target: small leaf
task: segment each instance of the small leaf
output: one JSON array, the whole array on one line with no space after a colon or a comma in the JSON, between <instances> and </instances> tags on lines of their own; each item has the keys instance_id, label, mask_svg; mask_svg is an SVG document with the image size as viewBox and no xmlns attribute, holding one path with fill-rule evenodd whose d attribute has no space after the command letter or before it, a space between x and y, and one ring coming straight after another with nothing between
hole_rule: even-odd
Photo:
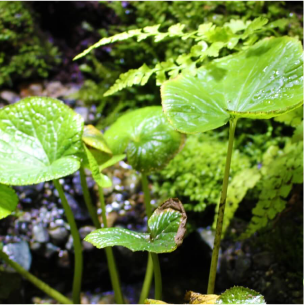
<instances>
[{"instance_id":1,"label":"small leaf","mask_svg":"<svg viewBox=\"0 0 304 305\"><path fill-rule=\"evenodd\" d=\"M243 51L214 61L206 66L197 70L197 76L181 75L164 83L161 88L162 102L165 115L176 130L186 133L202 132L217 128L227 123L231 117L245 117L255 119L265 119L277 116L295 109L303 104L303 71L302 46L298 39L287 37L265 39Z\"/></svg>"},{"instance_id":2,"label":"small leaf","mask_svg":"<svg viewBox=\"0 0 304 305\"><path fill-rule=\"evenodd\" d=\"M100 172L98 164L96 160L93 155L88 148L84 145L84 149L88 160L91 172L92 172L92 176L96 183L102 188L110 187L112 186L112 182L111 179L101 173Z\"/></svg>"},{"instance_id":3,"label":"small leaf","mask_svg":"<svg viewBox=\"0 0 304 305\"><path fill-rule=\"evenodd\" d=\"M0 183L15 185L28 185L60 178L64 177L77 171L80 166L80 160L78 155L82 150L82 143L81 139L83 127L83 122L82 118L67 106L60 101L52 98L44 97L28 97L12 105L6 106L0 110Z\"/></svg>"},{"instance_id":4,"label":"small leaf","mask_svg":"<svg viewBox=\"0 0 304 305\"><path fill-rule=\"evenodd\" d=\"M259 17L255 19L250 23L242 36L243 39L251 35L256 31L260 29L266 24L268 23L268 19L263 17Z\"/></svg>"},{"instance_id":5,"label":"small leaf","mask_svg":"<svg viewBox=\"0 0 304 305\"><path fill-rule=\"evenodd\" d=\"M123 246L133 251L146 251L156 253L160 253L171 252L181 245L186 231L186 225L187 217L181 202L177 199L169 199L160 206L160 207L156 209L148 221L148 225L150 233L140 233L120 228L109 228L96 230L89 234L85 239L86 241L91 243L98 248L102 248L110 246Z\"/></svg>"},{"instance_id":6,"label":"small leaf","mask_svg":"<svg viewBox=\"0 0 304 305\"><path fill-rule=\"evenodd\" d=\"M259 293L251 289L239 286L235 286L227 290L223 293L220 296L216 301L216 304L266 304L264 297Z\"/></svg>"},{"instance_id":7,"label":"small leaf","mask_svg":"<svg viewBox=\"0 0 304 305\"><path fill-rule=\"evenodd\" d=\"M182 24L179 23L174 25L170 27L169 27L168 31L170 36L181 36L185 33L183 33L183 30L185 26L186 25Z\"/></svg>"},{"instance_id":8,"label":"small leaf","mask_svg":"<svg viewBox=\"0 0 304 305\"><path fill-rule=\"evenodd\" d=\"M149 172L157 170L165 166L175 155L180 149L184 142L183 136L177 132L168 124L160 106L153 106L139 109L128 113L120 117L105 133L105 138L113 154L121 154L126 152L128 161L134 169L143 172Z\"/></svg>"},{"instance_id":9,"label":"small leaf","mask_svg":"<svg viewBox=\"0 0 304 305\"><path fill-rule=\"evenodd\" d=\"M110 159L104 163L100 165L99 166L99 170L101 171L119 162L120 161L122 161L126 156L125 154L121 154L119 155L115 155Z\"/></svg>"},{"instance_id":10,"label":"small leaf","mask_svg":"<svg viewBox=\"0 0 304 305\"><path fill-rule=\"evenodd\" d=\"M101 151L102 152L112 155L112 153L106 142L102 133L96 128L92 125L86 125L84 127L82 139L85 144L96 149Z\"/></svg>"},{"instance_id":11,"label":"small leaf","mask_svg":"<svg viewBox=\"0 0 304 305\"><path fill-rule=\"evenodd\" d=\"M0 219L2 219L6 217L12 213L16 208L18 203L18 197L15 192L12 188L6 185L0 184Z\"/></svg>"}]
</instances>

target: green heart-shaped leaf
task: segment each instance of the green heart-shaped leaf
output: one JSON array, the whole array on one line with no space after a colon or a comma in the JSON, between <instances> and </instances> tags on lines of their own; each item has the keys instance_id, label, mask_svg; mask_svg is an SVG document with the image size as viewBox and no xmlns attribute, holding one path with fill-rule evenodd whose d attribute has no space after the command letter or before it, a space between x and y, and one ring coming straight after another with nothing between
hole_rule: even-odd
<instances>
[{"instance_id":1,"label":"green heart-shaped leaf","mask_svg":"<svg viewBox=\"0 0 304 305\"><path fill-rule=\"evenodd\" d=\"M112 182L110 178L100 172L98 164L96 160L90 150L84 145L84 149L88 160L90 171L91 169L93 179L94 179L97 184L102 188L110 187L112 186Z\"/></svg>"},{"instance_id":2,"label":"green heart-shaped leaf","mask_svg":"<svg viewBox=\"0 0 304 305\"><path fill-rule=\"evenodd\" d=\"M284 113L303 105L303 64L301 43L297 39L288 37L279 38L267 38L242 52L219 59L198 70L196 76L182 75L163 84L161 90L163 107L165 114L175 129L185 133L191 133L202 132L220 127L226 123L232 116L239 117L246 117L256 119L267 119Z\"/></svg>"},{"instance_id":3,"label":"green heart-shaped leaf","mask_svg":"<svg viewBox=\"0 0 304 305\"><path fill-rule=\"evenodd\" d=\"M235 286L227 290L223 293L220 296L216 301L215 303L218 304L266 304L264 297L259 293L251 289L239 286Z\"/></svg>"},{"instance_id":4,"label":"green heart-shaped leaf","mask_svg":"<svg viewBox=\"0 0 304 305\"><path fill-rule=\"evenodd\" d=\"M95 230L86 237L85 240L91 243L98 248L102 248L116 245L123 246L133 251L145 251L157 253L173 252L182 242L185 234L187 217L181 202L177 199L169 199L158 208L157 208L148 221L148 225L150 233L140 233L120 228L108 228Z\"/></svg>"},{"instance_id":5,"label":"green heart-shaped leaf","mask_svg":"<svg viewBox=\"0 0 304 305\"><path fill-rule=\"evenodd\" d=\"M133 111L122 116L105 132L105 138L113 153L114 154L121 154L126 151L128 161L136 170L147 173L164 167L175 155L179 150L183 143L184 139L182 135L174 130L167 122L160 106L154 106L150 107L147 107Z\"/></svg>"},{"instance_id":6,"label":"green heart-shaped leaf","mask_svg":"<svg viewBox=\"0 0 304 305\"><path fill-rule=\"evenodd\" d=\"M0 110L0 182L5 184L20 185L27 185L60 178L73 173L80 167L80 161L77 155L81 150L82 144L81 138L83 127L83 122L82 118L67 106L60 101L52 98L44 97L28 97L15 104L7 106Z\"/></svg>"},{"instance_id":7,"label":"green heart-shaped leaf","mask_svg":"<svg viewBox=\"0 0 304 305\"><path fill-rule=\"evenodd\" d=\"M0 219L2 219L6 217L12 213L15 210L18 203L18 197L15 192L12 188L6 185L0 184Z\"/></svg>"}]
</instances>

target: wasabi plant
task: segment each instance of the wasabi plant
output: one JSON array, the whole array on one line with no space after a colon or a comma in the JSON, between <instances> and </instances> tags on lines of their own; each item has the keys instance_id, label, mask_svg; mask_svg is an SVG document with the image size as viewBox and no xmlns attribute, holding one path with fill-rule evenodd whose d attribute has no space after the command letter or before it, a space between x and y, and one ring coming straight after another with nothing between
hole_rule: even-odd
<instances>
[{"instance_id":1,"label":"wasabi plant","mask_svg":"<svg viewBox=\"0 0 304 305\"><path fill-rule=\"evenodd\" d=\"M103 248L115 246L122 246L134 251L148 251L152 257L155 280L155 296L161 298L162 283L161 282L161 272L157 254L160 253L166 253L174 251L177 247L181 245L186 231L186 225L187 217L184 209L181 203L178 199L174 198L175 199L169 199L156 209L148 221L149 233L141 233L121 228L107 228L99 229L90 233L85 239L86 241L91 243L98 248ZM144 303L140 301L139 303Z\"/></svg>"},{"instance_id":2,"label":"wasabi plant","mask_svg":"<svg viewBox=\"0 0 304 305\"><path fill-rule=\"evenodd\" d=\"M303 104L303 64L301 43L297 39L288 37L268 38L261 41L241 52L213 61L209 64L197 70L196 76L186 74L180 75L173 80L169 80L162 85L161 92L164 113L174 128L182 133L194 133L207 131L224 125L229 121L229 137L227 155L222 189L218 212L218 217L208 285L208 294L212 294L214 290L218 258L227 193L230 166L233 147L233 143L237 120L241 118L262 119L268 119L288 112L299 107Z\"/></svg>"},{"instance_id":3,"label":"wasabi plant","mask_svg":"<svg viewBox=\"0 0 304 305\"><path fill-rule=\"evenodd\" d=\"M147 107L133 111L122 116L105 132L105 138L111 150L114 155L126 152L128 162L137 170L142 173L142 186L144 193L144 199L148 220L152 214L150 194L148 184L147 174L154 171L158 170L166 165L175 155L180 149L184 142L184 136L176 131L168 124L160 106ZM154 265L155 285L155 290L156 298L160 298L161 294L161 279L157 254L150 252L148 262L147 269L142 291L139 302L142 303L147 298L150 288L153 272Z\"/></svg>"},{"instance_id":4,"label":"wasabi plant","mask_svg":"<svg viewBox=\"0 0 304 305\"><path fill-rule=\"evenodd\" d=\"M113 157L111 152L101 132L91 125L85 126L82 139L84 143L84 147L85 155L83 159L83 163L80 170L81 183L86 204L94 224L97 229L101 227L101 226L96 209L93 205L90 196L84 172L84 166L91 170L93 178L98 186L98 190L102 213L103 227L106 228L108 227L107 223L105 201L104 199L103 188L112 186L112 181L107 176L102 174L101 170L113 165L123 159L126 155L117 155ZM107 259L112 286L114 291L115 299L118 304L124 303L124 300L119 279L119 275L117 269L113 252L111 247L106 247L105 251Z\"/></svg>"},{"instance_id":5,"label":"wasabi plant","mask_svg":"<svg viewBox=\"0 0 304 305\"><path fill-rule=\"evenodd\" d=\"M82 143L81 139L83 127L83 121L81 117L60 101L52 98L42 97L28 97L15 104L4 107L0 111L0 183L11 185L29 185L52 180L59 194L68 221L70 226L73 239L75 258L75 264L73 286L73 303L80 303L80 296L82 273L82 248L80 238L74 217L71 209L64 194L63 189L58 179L64 177L73 173L79 169L81 164L81 160L79 156L82 150ZM17 206L8 201L9 207L5 206L1 206L1 214L5 215ZM6 259L6 262L22 274L21 269L16 267L17 265ZM35 282L37 286L42 289L40 282ZM5 259L3 252L1 256ZM7 194L12 193L9 190Z\"/></svg>"}]
</instances>

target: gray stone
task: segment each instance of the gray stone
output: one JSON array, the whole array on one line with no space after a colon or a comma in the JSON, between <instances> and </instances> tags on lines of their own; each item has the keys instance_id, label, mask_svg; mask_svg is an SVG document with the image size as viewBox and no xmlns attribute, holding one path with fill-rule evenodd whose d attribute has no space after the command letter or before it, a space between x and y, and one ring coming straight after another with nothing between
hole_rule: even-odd
<instances>
[{"instance_id":1,"label":"gray stone","mask_svg":"<svg viewBox=\"0 0 304 305\"><path fill-rule=\"evenodd\" d=\"M4 100L10 103L11 104L12 104L20 100L21 99L19 95L12 91L8 90L4 90L0 92L0 97Z\"/></svg>"},{"instance_id":2,"label":"gray stone","mask_svg":"<svg viewBox=\"0 0 304 305\"><path fill-rule=\"evenodd\" d=\"M43 243L48 242L49 240L49 235L47 230L43 224L44 223L36 223L38 224L34 224L33 229L33 239L38 242Z\"/></svg>"}]
</instances>

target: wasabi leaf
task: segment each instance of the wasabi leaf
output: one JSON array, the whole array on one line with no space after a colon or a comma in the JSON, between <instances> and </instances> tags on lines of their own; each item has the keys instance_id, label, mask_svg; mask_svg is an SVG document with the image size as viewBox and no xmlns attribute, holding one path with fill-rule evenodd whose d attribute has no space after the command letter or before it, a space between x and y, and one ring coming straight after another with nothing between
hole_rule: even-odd
<instances>
[{"instance_id":1,"label":"wasabi leaf","mask_svg":"<svg viewBox=\"0 0 304 305\"><path fill-rule=\"evenodd\" d=\"M15 104L4 107L0 111L0 183L15 185L25 185L38 183L64 177L77 171L80 166L80 159L78 155L82 149L82 143L81 139L83 127L83 122L82 118L62 102L53 98L43 97L28 97Z\"/></svg>"},{"instance_id":2,"label":"wasabi leaf","mask_svg":"<svg viewBox=\"0 0 304 305\"><path fill-rule=\"evenodd\" d=\"M156 253L173 252L178 246L182 244L186 229L186 223L187 217L181 202L177 199L169 199L156 209L148 221L149 233L140 233L121 228L111 228L99 229L92 232L84 239L98 248L103 248L111 246L123 246L133 251L146 251Z\"/></svg>"},{"instance_id":3,"label":"wasabi leaf","mask_svg":"<svg viewBox=\"0 0 304 305\"><path fill-rule=\"evenodd\" d=\"M12 213L15 210L18 203L18 197L15 192L12 188L6 185L0 184L0 219L2 219L6 217Z\"/></svg>"},{"instance_id":4,"label":"wasabi leaf","mask_svg":"<svg viewBox=\"0 0 304 305\"><path fill-rule=\"evenodd\" d=\"M296 39L288 37L268 38L263 40L243 51L214 61L205 67L198 69L196 76L186 75L180 75L176 78L163 83L161 90L163 107L165 114L175 129L185 133L197 133L217 128L227 123L231 117L245 117L255 119L267 119L285 113L303 105L303 63L301 42ZM256 25L251 23L252 29L264 21L260 20Z\"/></svg>"}]
</instances>

